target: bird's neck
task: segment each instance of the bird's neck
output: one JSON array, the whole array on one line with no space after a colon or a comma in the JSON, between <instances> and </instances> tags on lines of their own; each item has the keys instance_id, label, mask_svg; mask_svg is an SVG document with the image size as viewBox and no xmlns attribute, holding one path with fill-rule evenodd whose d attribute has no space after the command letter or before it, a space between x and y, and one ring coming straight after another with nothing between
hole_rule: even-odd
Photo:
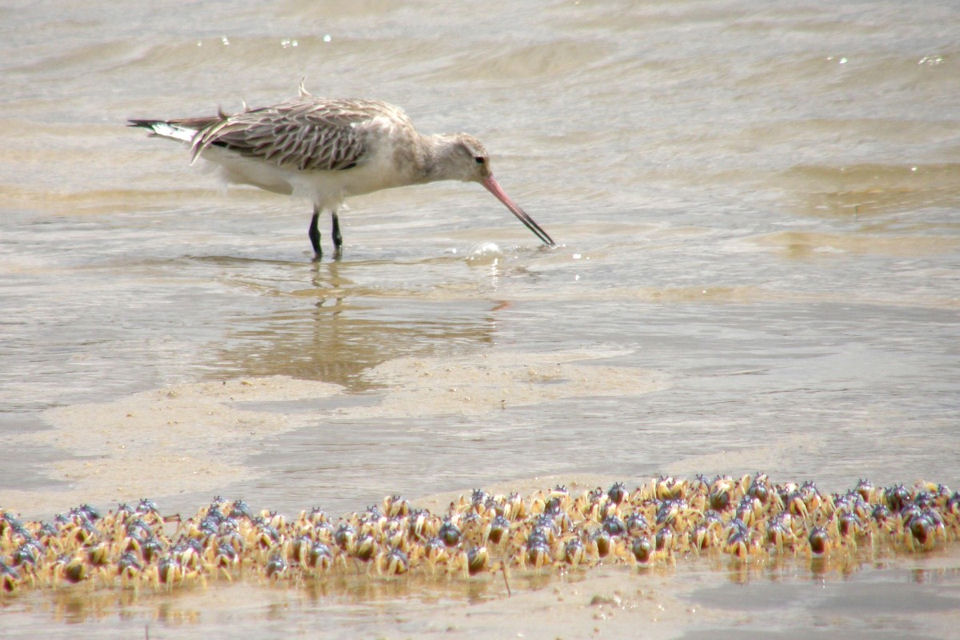
<instances>
[{"instance_id":1,"label":"bird's neck","mask_svg":"<svg viewBox=\"0 0 960 640\"><path fill-rule=\"evenodd\" d=\"M421 147L424 153L422 165L422 182L430 182L446 180L457 180L462 179L456 170L456 164L451 159L456 141L456 136L440 134L422 136L422 143Z\"/></svg>"}]
</instances>

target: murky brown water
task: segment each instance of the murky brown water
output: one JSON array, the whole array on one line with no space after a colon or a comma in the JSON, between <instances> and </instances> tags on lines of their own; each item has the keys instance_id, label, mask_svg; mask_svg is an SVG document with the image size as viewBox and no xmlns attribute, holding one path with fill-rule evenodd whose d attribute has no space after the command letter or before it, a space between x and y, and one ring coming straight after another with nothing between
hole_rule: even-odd
<instances>
[{"instance_id":1,"label":"murky brown water","mask_svg":"<svg viewBox=\"0 0 960 640\"><path fill-rule=\"evenodd\" d=\"M867 476L877 484L924 479L960 486L960 329L960 154L958 13L949 4L864 2L844 5L728 2L487 3L483 6L289 1L273 5L157 3L135 10L117 3L7 3L0 14L0 505L39 518L87 501L103 506L149 494L167 511L193 511L217 493L291 513L318 503L331 512L358 509L397 491L416 498L439 492L579 473L631 480L657 474L769 472L774 480L813 479L825 490L840 490ZM118 603L115 593L94 606L36 594L5 606L2 623L15 636L132 636L150 621L152 637L228 635L238 619L265 637L307 633L322 624L331 634L418 636L453 628L480 637L492 624L527 637L624 633L642 623L659 637L789 634L811 618L822 635L947 637L956 626L958 555L936 558L912 558L842 576L758 575L740 587L712 567L547 583L506 598L492 586L343 595L299 593L242 586ZM490 148L499 182L562 246L549 252L482 189L452 182L355 198L343 220L346 250L341 262L310 263L306 203L240 188L223 193L211 177L189 166L186 151L123 127L126 118L201 114L290 98L302 76L314 94L376 97L402 104L424 131L470 131ZM595 590L635 604L606 615L585 594Z\"/></svg>"}]
</instances>

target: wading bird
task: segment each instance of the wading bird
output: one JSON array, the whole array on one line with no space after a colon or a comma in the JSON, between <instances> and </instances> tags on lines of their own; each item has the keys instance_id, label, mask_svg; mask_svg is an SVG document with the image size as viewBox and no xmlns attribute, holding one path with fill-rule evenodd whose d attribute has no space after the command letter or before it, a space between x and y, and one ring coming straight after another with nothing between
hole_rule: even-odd
<instances>
[{"instance_id":1,"label":"wading bird","mask_svg":"<svg viewBox=\"0 0 960 640\"><path fill-rule=\"evenodd\" d=\"M323 210L331 212L333 245L338 258L343 244L337 213L346 197L389 188L446 180L477 181L495 196L548 247L555 244L550 236L527 214L509 198L491 174L489 154L477 139L465 133L421 135L403 110L385 102L361 99L328 99L311 96L301 84L298 98L272 106L252 109L245 106L240 113L229 115L220 111L217 116L164 120L130 119L128 125L149 129L153 135L190 144L193 164L199 157L217 164L227 182L252 185L276 193L306 197L313 201L313 215L307 232L317 260L322 256L318 219Z\"/></svg>"}]
</instances>

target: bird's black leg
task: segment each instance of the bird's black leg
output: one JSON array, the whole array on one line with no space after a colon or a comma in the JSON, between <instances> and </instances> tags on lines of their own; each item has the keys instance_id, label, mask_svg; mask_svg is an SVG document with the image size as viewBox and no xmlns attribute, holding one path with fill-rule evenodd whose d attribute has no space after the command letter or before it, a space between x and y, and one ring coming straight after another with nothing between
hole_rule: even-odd
<instances>
[{"instance_id":1,"label":"bird's black leg","mask_svg":"<svg viewBox=\"0 0 960 640\"><path fill-rule=\"evenodd\" d=\"M331 211L332 219L332 234L335 250L335 256L338 260L341 256L342 250L342 237L339 224L338 216L336 211Z\"/></svg>"},{"instance_id":2,"label":"bird's black leg","mask_svg":"<svg viewBox=\"0 0 960 640\"><path fill-rule=\"evenodd\" d=\"M315 253L315 260L319 260L322 256L322 250L320 242L320 238L321 238L318 226L318 221L320 213L320 209L318 207L314 207L314 209L310 225L308 229L308 235Z\"/></svg>"}]
</instances>

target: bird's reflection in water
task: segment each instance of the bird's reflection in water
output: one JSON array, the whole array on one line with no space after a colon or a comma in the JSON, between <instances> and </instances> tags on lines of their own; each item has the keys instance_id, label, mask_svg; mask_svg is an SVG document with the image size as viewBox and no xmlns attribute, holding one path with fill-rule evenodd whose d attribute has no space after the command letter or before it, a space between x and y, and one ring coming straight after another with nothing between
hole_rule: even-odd
<instances>
[{"instance_id":1,"label":"bird's reflection in water","mask_svg":"<svg viewBox=\"0 0 960 640\"><path fill-rule=\"evenodd\" d=\"M236 317L224 348L217 353L215 367L219 374L258 376L284 375L339 384L356 393L373 388L372 383L365 379L364 372L390 359L418 354L435 356L453 353L492 342L496 327L494 314L503 304L480 297L465 299L460 295L450 300L413 289L380 288L358 285L347 275L355 265L347 262L334 261L311 263L310 288L278 296L282 304L268 312Z\"/></svg>"}]
</instances>

